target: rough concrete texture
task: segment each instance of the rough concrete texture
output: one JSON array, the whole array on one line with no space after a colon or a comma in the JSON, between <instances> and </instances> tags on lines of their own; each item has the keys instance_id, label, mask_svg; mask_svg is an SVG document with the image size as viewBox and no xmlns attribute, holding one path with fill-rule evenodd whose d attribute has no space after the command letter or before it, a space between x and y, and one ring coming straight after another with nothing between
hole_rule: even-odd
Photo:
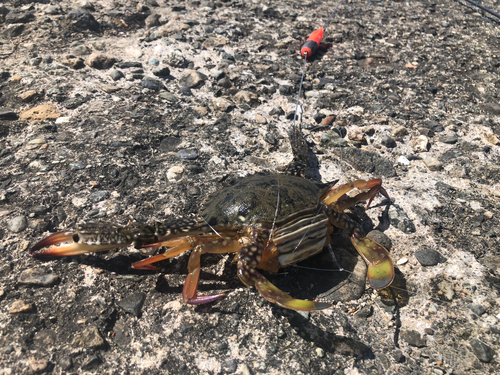
<instances>
[{"instance_id":1,"label":"rough concrete texture","mask_svg":"<svg viewBox=\"0 0 500 375\"><path fill-rule=\"evenodd\" d=\"M342 5L325 30L324 46L307 64L299 120L311 150L312 178L326 182L381 178L392 202L377 197L368 211L361 203L349 211L367 230L388 243L398 271L394 286L378 293L365 286L364 268L344 233L335 230L332 241L337 263L326 253L266 277L295 297L333 301L333 308L317 313L300 313L276 307L239 281L231 255L204 255L199 290L205 294L228 293L216 304L193 307L182 303L181 295L189 253L163 262L158 272L132 270L129 265L147 256L130 247L68 258L40 260L29 257L29 248L50 233L73 227L80 219L127 225L130 216L143 223L194 217L204 199L239 178L260 171L281 171L292 158L288 140L303 62L298 49L311 32L322 24L337 3L302 1L165 1L12 1L0 4L0 374L64 373L135 374L472 374L499 373L500 329L499 269L500 123L499 28L471 9L449 0L384 3L365 10L367 3L351 4L351 13ZM498 0L482 3L498 11Z\"/></svg>"}]
</instances>

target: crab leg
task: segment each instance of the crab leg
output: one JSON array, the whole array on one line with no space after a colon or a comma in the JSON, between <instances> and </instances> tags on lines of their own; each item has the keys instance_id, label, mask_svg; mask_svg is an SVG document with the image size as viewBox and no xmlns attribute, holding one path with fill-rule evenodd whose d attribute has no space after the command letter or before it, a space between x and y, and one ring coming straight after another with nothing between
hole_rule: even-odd
<instances>
[{"instance_id":1,"label":"crab leg","mask_svg":"<svg viewBox=\"0 0 500 375\"><path fill-rule=\"evenodd\" d=\"M174 246L184 243L187 232L192 236L206 232L209 227L196 227L197 220L192 219L169 223L156 223L152 225L133 223L123 226L107 223L85 222L78 223L73 230L53 234L42 240L33 246L29 253L34 257L55 256L70 256L93 252L100 252L124 246L133 245L137 248L149 246ZM179 240L177 243L171 241Z\"/></svg>"},{"instance_id":2,"label":"crab leg","mask_svg":"<svg viewBox=\"0 0 500 375\"><path fill-rule=\"evenodd\" d=\"M216 301L225 296L225 293L211 296L201 295L197 295L197 290L201 269L200 262L202 254L211 253L223 253L236 252L240 249L241 245L239 241L225 238L220 238L217 236L206 236L209 237L218 237L215 240L197 245L195 249L191 253L188 263L188 274L183 289L183 300L189 304L196 305L208 303Z\"/></svg>"},{"instance_id":3,"label":"crab leg","mask_svg":"<svg viewBox=\"0 0 500 375\"><path fill-rule=\"evenodd\" d=\"M383 180L379 179L373 179L368 181L364 180L358 180L341 185L340 186L331 188L321 199L325 204L330 206L334 204L333 208L339 212L354 205L358 202L368 200L369 201L366 207L368 209L372 201L377 194L380 193L388 199L390 198L384 188L381 185ZM349 197L340 200L338 199L354 188L363 189L370 189L369 191L360 193L354 197Z\"/></svg>"},{"instance_id":4,"label":"crab leg","mask_svg":"<svg viewBox=\"0 0 500 375\"><path fill-rule=\"evenodd\" d=\"M285 308L296 310L301 310L308 311L325 309L331 307L331 304L304 300L295 299L275 286L261 274L256 269L262 259L262 255L265 247L263 239L258 236L258 231L254 228L250 228L246 242L247 242L241 249L238 255L238 276L243 283L248 286L255 286L261 295L269 301Z\"/></svg>"},{"instance_id":5,"label":"crab leg","mask_svg":"<svg viewBox=\"0 0 500 375\"><path fill-rule=\"evenodd\" d=\"M337 211L333 208L329 207L327 211L331 224L351 233L351 241L358 252L368 265L367 277L370 284L374 289L382 289L390 285L394 278L394 267L392 259L388 251L381 245L369 238L364 236L361 226L346 215Z\"/></svg>"},{"instance_id":6,"label":"crab leg","mask_svg":"<svg viewBox=\"0 0 500 375\"><path fill-rule=\"evenodd\" d=\"M164 253L154 256L153 256L132 264L132 268L144 270L158 270L158 268L151 265L151 264L170 258L174 257L188 250L190 250L203 243L219 239L220 237L216 235L207 235L205 236L197 236L199 237L187 236L173 239L166 241L149 244L142 246L143 248L164 246L169 248Z\"/></svg>"}]
</instances>

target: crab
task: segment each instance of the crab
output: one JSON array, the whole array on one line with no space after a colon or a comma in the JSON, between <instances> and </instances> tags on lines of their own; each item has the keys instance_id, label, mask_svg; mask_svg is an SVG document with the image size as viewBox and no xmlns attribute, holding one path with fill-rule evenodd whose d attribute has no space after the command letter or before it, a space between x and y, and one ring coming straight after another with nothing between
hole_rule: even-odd
<instances>
[{"instance_id":1,"label":"crab","mask_svg":"<svg viewBox=\"0 0 500 375\"><path fill-rule=\"evenodd\" d=\"M32 247L30 254L34 257L45 257L72 256L92 252L99 252L130 245L140 248L165 246L167 251L132 264L133 269L156 270L154 263L191 251L188 263L188 273L181 296L186 303L194 305L215 302L225 294L203 295L197 293L201 268L200 263L201 255L209 253L235 253L238 277L246 286L254 286L265 299L282 307L295 310L320 310L332 307L330 303L296 299L278 288L262 275L259 270L274 272L312 256L331 246L329 237L335 226L348 232L352 243L368 266L367 276L369 284L375 289L381 289L390 285L394 277L394 266L389 252L382 246L364 235L362 227L342 211L359 202L368 200L367 209L378 192L389 198L379 179L358 180L335 187L317 183L305 178L308 148L300 129L294 125L289 135L294 159L286 166L285 173L260 173L241 178L234 184L217 192L206 200L197 219L182 219L171 223L140 224L133 222L125 226L106 223L81 222L73 229L52 234ZM351 198L345 194L355 188L364 191Z\"/></svg>"}]
</instances>

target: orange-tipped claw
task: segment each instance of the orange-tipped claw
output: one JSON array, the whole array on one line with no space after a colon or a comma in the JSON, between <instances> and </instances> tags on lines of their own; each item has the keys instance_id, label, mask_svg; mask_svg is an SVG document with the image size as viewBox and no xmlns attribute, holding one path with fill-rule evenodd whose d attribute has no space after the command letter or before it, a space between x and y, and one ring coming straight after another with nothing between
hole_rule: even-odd
<instances>
[{"instance_id":1,"label":"orange-tipped claw","mask_svg":"<svg viewBox=\"0 0 500 375\"><path fill-rule=\"evenodd\" d=\"M72 236L74 231L68 231L64 232L58 232L51 235L47 237L40 241L31 248L30 251L31 256L44 256L48 250L39 253L35 253L42 249L52 247L50 246L58 245L65 242L74 242Z\"/></svg>"},{"instance_id":2,"label":"orange-tipped claw","mask_svg":"<svg viewBox=\"0 0 500 375\"><path fill-rule=\"evenodd\" d=\"M72 256L79 255L91 252L97 252L106 251L122 245L115 244L101 244L77 242L75 241L79 241L79 237L77 233L72 231L67 231L65 232L57 232L40 241L30 249L30 255L33 257L53 257Z\"/></svg>"}]
</instances>

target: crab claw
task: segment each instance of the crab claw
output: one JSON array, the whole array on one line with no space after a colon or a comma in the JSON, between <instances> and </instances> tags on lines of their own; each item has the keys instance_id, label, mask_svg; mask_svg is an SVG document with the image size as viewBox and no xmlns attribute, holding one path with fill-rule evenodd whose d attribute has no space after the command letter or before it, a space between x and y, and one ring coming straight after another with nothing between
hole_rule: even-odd
<instances>
[{"instance_id":1,"label":"crab claw","mask_svg":"<svg viewBox=\"0 0 500 375\"><path fill-rule=\"evenodd\" d=\"M30 255L37 258L46 257L53 257L72 256L79 255L91 252L95 252L106 251L121 246L116 244L102 244L85 242L84 238L76 232L71 230L63 232L58 232L51 235L40 241L30 249Z\"/></svg>"},{"instance_id":2,"label":"crab claw","mask_svg":"<svg viewBox=\"0 0 500 375\"><path fill-rule=\"evenodd\" d=\"M367 278L371 287L378 290L385 288L391 284L395 275L393 261L388 251L381 245L367 237L361 238L354 233L351 237L352 242L358 252L364 259L368 266Z\"/></svg>"}]
</instances>

